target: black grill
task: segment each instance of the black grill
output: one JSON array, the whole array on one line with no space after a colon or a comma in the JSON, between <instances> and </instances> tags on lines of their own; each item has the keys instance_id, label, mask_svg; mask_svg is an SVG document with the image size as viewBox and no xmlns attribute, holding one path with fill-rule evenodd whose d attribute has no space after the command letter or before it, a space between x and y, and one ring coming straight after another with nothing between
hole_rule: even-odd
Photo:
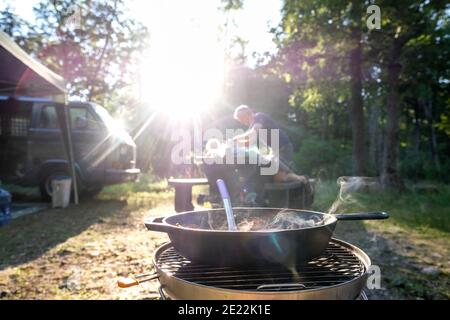
<instances>
[{"instance_id":1,"label":"black grill","mask_svg":"<svg viewBox=\"0 0 450 320\"><path fill-rule=\"evenodd\" d=\"M241 269L234 267L217 267L192 263L177 253L173 247L164 250L157 259L156 264L161 271L176 278L197 284L226 289L254 291L286 291L316 289L327 287L344 283L360 277L366 272L366 267L354 252L338 243L331 241L324 254L305 264L296 266L289 270L281 266L268 265Z\"/></svg>"}]
</instances>

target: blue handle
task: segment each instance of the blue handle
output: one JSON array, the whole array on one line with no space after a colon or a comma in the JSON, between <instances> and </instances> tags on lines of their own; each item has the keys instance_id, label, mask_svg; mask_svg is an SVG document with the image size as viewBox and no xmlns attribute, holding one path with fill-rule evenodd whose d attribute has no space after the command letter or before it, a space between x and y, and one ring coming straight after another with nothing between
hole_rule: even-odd
<instances>
[{"instance_id":1,"label":"blue handle","mask_svg":"<svg viewBox=\"0 0 450 320\"><path fill-rule=\"evenodd\" d=\"M225 183L222 179L218 179L216 182L217 185L222 199L230 199L230 197L226 186Z\"/></svg>"},{"instance_id":2,"label":"blue handle","mask_svg":"<svg viewBox=\"0 0 450 320\"><path fill-rule=\"evenodd\" d=\"M237 229L233 213L230 197L228 191L224 182L222 179L218 179L216 182L223 201L225 211L227 218L228 225L228 229L232 231L236 231Z\"/></svg>"}]
</instances>

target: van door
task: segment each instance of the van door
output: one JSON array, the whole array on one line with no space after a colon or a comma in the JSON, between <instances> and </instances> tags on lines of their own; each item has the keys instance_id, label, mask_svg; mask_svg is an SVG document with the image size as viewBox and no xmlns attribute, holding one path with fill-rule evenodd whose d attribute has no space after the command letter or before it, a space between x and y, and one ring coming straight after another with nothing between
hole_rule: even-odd
<instances>
[{"instance_id":1,"label":"van door","mask_svg":"<svg viewBox=\"0 0 450 320\"><path fill-rule=\"evenodd\" d=\"M102 183L104 176L104 161L107 154L105 150L107 145L108 131L97 115L88 104L72 104L69 109L70 123L72 131L72 140L74 148L75 158L84 171L86 179Z\"/></svg>"},{"instance_id":2,"label":"van door","mask_svg":"<svg viewBox=\"0 0 450 320\"><path fill-rule=\"evenodd\" d=\"M66 159L65 151L61 131L59 124L56 108L56 104L52 103L35 103L33 109L33 116L32 125L29 131L28 152L30 165L36 166L48 160L62 160Z\"/></svg>"},{"instance_id":3,"label":"van door","mask_svg":"<svg viewBox=\"0 0 450 320\"><path fill-rule=\"evenodd\" d=\"M102 149L102 142L107 138L107 130L96 115L92 111L88 105L77 105L69 107L69 116L72 132L72 140L75 160L81 170L83 178L95 182L102 183L104 178L104 166L101 155ZM48 160L67 160L61 130L59 124L56 108L62 106L55 103L36 103L33 112L33 124L29 132L29 150L30 160L34 167Z\"/></svg>"},{"instance_id":4,"label":"van door","mask_svg":"<svg viewBox=\"0 0 450 320\"><path fill-rule=\"evenodd\" d=\"M28 132L31 122L32 104L24 102L20 102L14 99L10 99L0 101L0 180L9 181L15 181L22 180L26 172L27 166L27 150Z\"/></svg>"}]
</instances>

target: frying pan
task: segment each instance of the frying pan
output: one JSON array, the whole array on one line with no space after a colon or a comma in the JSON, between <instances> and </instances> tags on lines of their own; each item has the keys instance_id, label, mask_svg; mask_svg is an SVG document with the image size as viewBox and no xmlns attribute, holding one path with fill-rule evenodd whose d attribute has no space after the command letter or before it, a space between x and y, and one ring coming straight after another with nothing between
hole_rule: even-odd
<instances>
[{"instance_id":1,"label":"frying pan","mask_svg":"<svg viewBox=\"0 0 450 320\"><path fill-rule=\"evenodd\" d=\"M302 210L271 208L233 208L237 226L244 221L252 221L252 219L262 219L269 222L281 211L286 210L305 219L314 219L321 222L311 227L297 227L287 229L246 231L217 230L226 220L226 214L223 209L219 209L187 212L165 217L153 217L145 221L145 225L149 230L167 233L175 249L182 255L193 262L218 266L248 266L263 264L280 264L287 267L297 264L306 262L321 255L328 245L338 221L378 219L385 219L390 216L384 212L329 214L319 212Z\"/></svg>"}]
</instances>

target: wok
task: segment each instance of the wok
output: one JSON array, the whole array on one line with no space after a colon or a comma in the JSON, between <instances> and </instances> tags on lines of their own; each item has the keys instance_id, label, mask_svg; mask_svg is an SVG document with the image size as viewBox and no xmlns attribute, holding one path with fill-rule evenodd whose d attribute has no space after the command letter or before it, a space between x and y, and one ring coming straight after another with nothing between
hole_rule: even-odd
<instances>
[{"instance_id":1,"label":"wok","mask_svg":"<svg viewBox=\"0 0 450 320\"><path fill-rule=\"evenodd\" d=\"M388 214L384 212L329 214L311 211L288 209L266 208L233 208L236 223L240 229L242 224L247 222L262 221L261 225L268 221L272 221L280 211L287 210L294 215L307 220L316 220L317 222L314 226L302 227L292 223L289 228L275 229L267 229L240 231L227 231L225 210L219 209L187 212L165 217L150 218L144 222L149 230L167 233L175 249L182 255L193 262L218 266L238 266L266 264L281 264L287 267L297 264L306 262L321 255L328 245L338 221L377 219L388 219Z\"/></svg>"}]
</instances>

